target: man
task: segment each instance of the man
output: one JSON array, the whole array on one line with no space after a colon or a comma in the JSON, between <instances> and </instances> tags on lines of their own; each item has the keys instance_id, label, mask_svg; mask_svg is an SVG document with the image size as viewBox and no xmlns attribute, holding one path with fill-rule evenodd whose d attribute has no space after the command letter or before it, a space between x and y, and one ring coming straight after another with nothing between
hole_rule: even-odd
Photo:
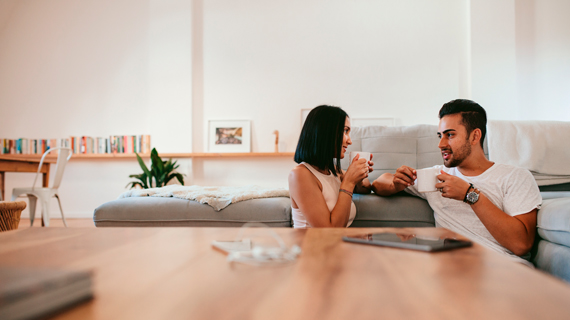
<instances>
[{"instance_id":1,"label":"man","mask_svg":"<svg viewBox=\"0 0 570 320\"><path fill-rule=\"evenodd\" d=\"M486 111L478 104L469 100L457 99L444 104L439 113L440 120L438 134L440 139L439 146L445 166L435 166L440 174L437 177L440 182L435 185L439 192L419 193L415 183L416 169L405 166L400 167L395 174L385 173L373 182L372 189L375 193L385 196L404 191L426 199L434 211L436 226L446 228L463 235L480 244L513 257L521 262L530 263L520 258L530 259L530 250L534 241L537 217L537 211L540 207L542 200L538 187L531 173L527 169L491 162L484 156L483 143L486 132Z\"/></svg>"}]
</instances>

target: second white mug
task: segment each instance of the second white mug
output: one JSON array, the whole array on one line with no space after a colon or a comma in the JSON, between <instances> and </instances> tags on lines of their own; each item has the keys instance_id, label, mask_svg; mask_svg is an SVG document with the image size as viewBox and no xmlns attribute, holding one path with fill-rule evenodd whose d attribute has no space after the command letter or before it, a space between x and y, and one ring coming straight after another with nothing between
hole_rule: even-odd
<instances>
[{"instance_id":1,"label":"second white mug","mask_svg":"<svg viewBox=\"0 0 570 320\"><path fill-rule=\"evenodd\" d=\"M359 151L351 151L349 157L350 155L350 162L351 164L354 158L358 153L360 156L360 158L364 158L368 160L366 161L370 161L371 159L371 153L367 152Z\"/></svg>"},{"instance_id":2,"label":"second white mug","mask_svg":"<svg viewBox=\"0 0 570 320\"><path fill-rule=\"evenodd\" d=\"M429 192L433 192L438 191L434 184L438 183L437 175L439 174L439 170L436 168L426 168L424 169L416 170L417 174L417 185L418 191L422 193Z\"/></svg>"}]
</instances>

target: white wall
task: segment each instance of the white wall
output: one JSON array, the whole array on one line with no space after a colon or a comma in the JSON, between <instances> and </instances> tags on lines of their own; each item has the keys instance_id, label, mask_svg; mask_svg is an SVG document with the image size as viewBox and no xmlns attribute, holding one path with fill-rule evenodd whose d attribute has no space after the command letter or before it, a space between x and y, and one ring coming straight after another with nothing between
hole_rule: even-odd
<instances>
[{"instance_id":1,"label":"white wall","mask_svg":"<svg viewBox=\"0 0 570 320\"><path fill-rule=\"evenodd\" d=\"M570 64L570 21L566 18L570 4L563 0L436 0L371 1L311 0L240 1L224 0L84 0L0 0L0 137L54 138L75 135L150 134L159 152L207 152L207 121L211 119L248 119L252 121L252 152L273 152L274 130L278 130L288 152L294 151L300 128L300 110L325 103L342 106L353 117L396 117L399 124L437 123L436 111L445 102L458 97L473 98L487 108L491 119L519 119L570 120ZM128 175L141 171L134 160L95 161L75 160L69 164L60 191L68 216L90 217L95 207L118 196L129 180ZM287 172L295 165L291 159L264 158L228 160L181 160L181 172L188 174L187 183L203 185L244 185L286 186ZM9 197L12 188L30 185L34 174L7 173L6 190Z\"/></svg>"},{"instance_id":2,"label":"white wall","mask_svg":"<svg viewBox=\"0 0 570 320\"><path fill-rule=\"evenodd\" d=\"M251 119L253 123L253 149L261 151L273 151L273 130L280 130L290 152L294 150L300 129L300 110L322 104L340 105L353 117L396 117L405 125L425 122L438 123L433 111L444 102L466 94L459 89L466 76L467 63L462 58L466 50L463 38L466 31L466 1L345 1L263 0L239 1L216 0L204 2L204 88L205 106L204 119Z\"/></svg>"},{"instance_id":3,"label":"white wall","mask_svg":"<svg viewBox=\"0 0 570 320\"><path fill-rule=\"evenodd\" d=\"M433 2L417 1L386 1L364 2L329 1L265 1L261 0L241 1L216 0L203 2L203 118L201 123L193 123L207 128L207 120L251 119L252 123L252 150L260 152L272 152L274 148L274 130L278 130L287 152L294 152L300 130L301 109L327 104L342 106L352 117L396 117L399 124L438 123L434 112L443 102L459 96L467 96L467 61L464 57L468 47L463 37L467 29L467 2L454 0ZM287 173L295 163L283 160L277 166L274 159L273 164L263 163L268 172L252 180L249 168L241 160L239 166L227 161L194 165L194 184L209 184L214 176L218 184L238 184L244 181L255 181L259 184L286 186ZM203 134L201 144L205 147L196 151L207 151L208 136Z\"/></svg>"},{"instance_id":4,"label":"white wall","mask_svg":"<svg viewBox=\"0 0 570 320\"><path fill-rule=\"evenodd\" d=\"M534 79L535 88L531 91L535 94L536 105L526 105L521 111L526 119L534 119L547 120L552 119L570 121L570 18L570 1L562 0L533 0L535 27L533 48L534 46L534 69L530 76Z\"/></svg>"},{"instance_id":5,"label":"white wall","mask_svg":"<svg viewBox=\"0 0 570 320\"><path fill-rule=\"evenodd\" d=\"M35 0L2 2L0 9L0 136L4 138L54 138L85 135L94 136L151 134L153 144L161 152L190 152L192 148L192 133L191 24L191 2L174 0L163 1L113 0L82 1L66 0ZM64 208L69 216L89 217L97 206L116 197L125 190L129 174L141 172L136 160L106 161L73 160L68 164L60 192ZM6 197L10 198L12 188L31 186L34 173L6 173ZM190 173L191 165L188 160L182 160L181 172ZM53 200L51 212L60 212Z\"/></svg>"},{"instance_id":6,"label":"white wall","mask_svg":"<svg viewBox=\"0 0 570 320\"><path fill-rule=\"evenodd\" d=\"M514 6L515 0L478 0L471 2L471 52L472 74L472 98L486 108L489 118L493 119L518 120L519 116L516 86L516 59L515 36L515 15Z\"/></svg>"},{"instance_id":7,"label":"white wall","mask_svg":"<svg viewBox=\"0 0 570 320\"><path fill-rule=\"evenodd\" d=\"M553 120L570 121L570 53L570 2L565 0L478 0L470 2L471 24L472 98L486 108L491 119L518 120Z\"/></svg>"}]
</instances>

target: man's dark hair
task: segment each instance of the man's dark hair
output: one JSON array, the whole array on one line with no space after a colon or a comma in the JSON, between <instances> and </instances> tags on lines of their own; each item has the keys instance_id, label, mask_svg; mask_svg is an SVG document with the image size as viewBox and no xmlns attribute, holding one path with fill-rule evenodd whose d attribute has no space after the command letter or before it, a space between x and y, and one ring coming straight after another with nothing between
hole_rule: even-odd
<instances>
[{"instance_id":1,"label":"man's dark hair","mask_svg":"<svg viewBox=\"0 0 570 320\"><path fill-rule=\"evenodd\" d=\"M334 176L341 172L340 160L344 133L345 121L348 116L346 112L338 107L324 105L320 105L311 110L306 119L301 132L297 146L294 159L296 163L306 162L322 170L331 170Z\"/></svg>"},{"instance_id":2,"label":"man's dark hair","mask_svg":"<svg viewBox=\"0 0 570 320\"><path fill-rule=\"evenodd\" d=\"M465 99L456 99L444 104L439 112L439 119L441 119L445 116L455 114L461 114L462 118L462 123L466 128L468 136L474 129L481 129L481 137L480 142L482 149L486 133L486 127L487 119L485 110L477 103L473 101Z\"/></svg>"}]
</instances>

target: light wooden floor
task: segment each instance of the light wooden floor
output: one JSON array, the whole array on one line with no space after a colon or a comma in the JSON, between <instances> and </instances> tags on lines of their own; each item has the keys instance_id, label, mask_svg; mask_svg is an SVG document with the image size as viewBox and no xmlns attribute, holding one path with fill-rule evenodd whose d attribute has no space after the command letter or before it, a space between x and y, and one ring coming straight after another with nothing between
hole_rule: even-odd
<instances>
[{"instance_id":1,"label":"light wooden floor","mask_svg":"<svg viewBox=\"0 0 570 320\"><path fill-rule=\"evenodd\" d=\"M73 228L95 227L94 223L92 218L74 219L67 218L66 220L68 227ZM61 219L50 219L50 227L64 227L63 220ZM18 229L26 228L30 228L30 219L21 219L19 224ZM35 218L33 228L41 227L41 219Z\"/></svg>"}]
</instances>

